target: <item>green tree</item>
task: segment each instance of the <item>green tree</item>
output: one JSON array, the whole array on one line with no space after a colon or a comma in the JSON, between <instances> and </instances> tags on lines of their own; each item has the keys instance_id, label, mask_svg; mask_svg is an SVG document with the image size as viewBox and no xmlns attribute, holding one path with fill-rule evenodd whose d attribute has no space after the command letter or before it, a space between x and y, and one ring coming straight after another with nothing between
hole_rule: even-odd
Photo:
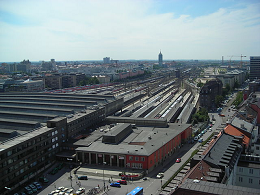
<instances>
[{"instance_id":1,"label":"green tree","mask_svg":"<svg viewBox=\"0 0 260 195\"><path fill-rule=\"evenodd\" d=\"M225 98L221 95L217 95L215 98L215 102L216 106L218 106L219 107L221 103L224 99Z\"/></svg>"},{"instance_id":2,"label":"green tree","mask_svg":"<svg viewBox=\"0 0 260 195\"><path fill-rule=\"evenodd\" d=\"M203 85L203 83L199 82L197 85L197 87L202 87Z\"/></svg>"},{"instance_id":3,"label":"green tree","mask_svg":"<svg viewBox=\"0 0 260 195\"><path fill-rule=\"evenodd\" d=\"M228 90L225 88L223 88L222 92L222 96L225 97L226 97L227 94L228 96Z\"/></svg>"},{"instance_id":4,"label":"green tree","mask_svg":"<svg viewBox=\"0 0 260 195\"><path fill-rule=\"evenodd\" d=\"M243 94L240 90L240 92L238 92L235 100L233 103L236 107L242 102L243 102Z\"/></svg>"},{"instance_id":5,"label":"green tree","mask_svg":"<svg viewBox=\"0 0 260 195\"><path fill-rule=\"evenodd\" d=\"M226 88L229 93L231 89L231 88L229 84L226 84L225 88Z\"/></svg>"},{"instance_id":6,"label":"green tree","mask_svg":"<svg viewBox=\"0 0 260 195\"><path fill-rule=\"evenodd\" d=\"M240 85L239 84L237 80L236 80L234 84L234 88L239 88Z\"/></svg>"}]
</instances>

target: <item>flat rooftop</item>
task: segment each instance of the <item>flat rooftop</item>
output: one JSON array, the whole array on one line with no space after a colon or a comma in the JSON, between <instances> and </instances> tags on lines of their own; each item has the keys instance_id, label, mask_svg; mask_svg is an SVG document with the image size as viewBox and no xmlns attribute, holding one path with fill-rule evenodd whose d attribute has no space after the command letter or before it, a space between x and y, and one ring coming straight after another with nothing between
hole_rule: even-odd
<instances>
[{"instance_id":1,"label":"flat rooftop","mask_svg":"<svg viewBox=\"0 0 260 195\"><path fill-rule=\"evenodd\" d=\"M158 149L178 135L191 126L190 124L176 124L172 123L167 127L163 128L157 127L140 127L134 128L132 133L129 135L122 141L118 144L110 144L102 143L102 136L89 145L90 141L88 140L93 140L90 136L84 139L80 140L81 145L85 143L85 147L79 147L75 150L80 151L89 152L106 153L123 154L142 155L146 156L151 154ZM96 134L93 132L94 136Z\"/></svg>"},{"instance_id":2,"label":"flat rooftop","mask_svg":"<svg viewBox=\"0 0 260 195\"><path fill-rule=\"evenodd\" d=\"M222 184L213 182L202 181L195 179L186 179L183 184L181 184L178 188L173 194L183 194L181 193L185 191L185 193L186 195L188 190L189 192L190 190L191 194L198 194L202 193L211 194L219 194L223 195L224 194L231 195L246 194L255 195L259 195L259 189L250 188L238 186Z\"/></svg>"}]
</instances>

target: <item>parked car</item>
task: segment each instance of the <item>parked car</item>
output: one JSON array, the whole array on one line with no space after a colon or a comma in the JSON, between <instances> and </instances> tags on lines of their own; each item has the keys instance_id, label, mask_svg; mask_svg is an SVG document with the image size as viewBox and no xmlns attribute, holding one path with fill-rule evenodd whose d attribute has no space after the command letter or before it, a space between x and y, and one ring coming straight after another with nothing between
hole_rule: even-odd
<instances>
[{"instance_id":1,"label":"parked car","mask_svg":"<svg viewBox=\"0 0 260 195\"><path fill-rule=\"evenodd\" d=\"M160 179L164 177L164 173L158 173L156 177L156 178Z\"/></svg>"},{"instance_id":2,"label":"parked car","mask_svg":"<svg viewBox=\"0 0 260 195\"><path fill-rule=\"evenodd\" d=\"M200 138L198 142L201 143L203 142L203 138L201 138L201 140Z\"/></svg>"},{"instance_id":3,"label":"parked car","mask_svg":"<svg viewBox=\"0 0 260 195\"><path fill-rule=\"evenodd\" d=\"M64 165L64 163L60 163L56 168L60 170L61 170Z\"/></svg>"},{"instance_id":4,"label":"parked car","mask_svg":"<svg viewBox=\"0 0 260 195\"><path fill-rule=\"evenodd\" d=\"M63 191L64 187L62 186L60 187L58 187L59 192L60 191Z\"/></svg>"},{"instance_id":5,"label":"parked car","mask_svg":"<svg viewBox=\"0 0 260 195\"><path fill-rule=\"evenodd\" d=\"M28 186L26 186L25 189L26 193L29 194L33 194L33 193L32 189Z\"/></svg>"},{"instance_id":6,"label":"parked car","mask_svg":"<svg viewBox=\"0 0 260 195\"><path fill-rule=\"evenodd\" d=\"M37 188L32 184L30 184L29 187L31 188L33 192L37 192Z\"/></svg>"},{"instance_id":7,"label":"parked car","mask_svg":"<svg viewBox=\"0 0 260 195\"><path fill-rule=\"evenodd\" d=\"M194 141L197 141L198 139L197 135L195 138L194 136Z\"/></svg>"},{"instance_id":8,"label":"parked car","mask_svg":"<svg viewBox=\"0 0 260 195\"><path fill-rule=\"evenodd\" d=\"M110 183L110 186L113 187L121 187L120 183L116 182L114 183Z\"/></svg>"},{"instance_id":9,"label":"parked car","mask_svg":"<svg viewBox=\"0 0 260 195\"><path fill-rule=\"evenodd\" d=\"M44 183L48 183L50 181L48 179L44 177L40 177L39 180L39 181Z\"/></svg>"},{"instance_id":10,"label":"parked car","mask_svg":"<svg viewBox=\"0 0 260 195\"><path fill-rule=\"evenodd\" d=\"M56 167L48 174L54 175L60 170Z\"/></svg>"},{"instance_id":11,"label":"parked car","mask_svg":"<svg viewBox=\"0 0 260 195\"><path fill-rule=\"evenodd\" d=\"M212 130L212 128L209 128L209 132L213 131Z\"/></svg>"},{"instance_id":12,"label":"parked car","mask_svg":"<svg viewBox=\"0 0 260 195\"><path fill-rule=\"evenodd\" d=\"M65 194L71 194L73 191L73 189L68 189Z\"/></svg>"},{"instance_id":13,"label":"parked car","mask_svg":"<svg viewBox=\"0 0 260 195\"><path fill-rule=\"evenodd\" d=\"M54 191L50 191L52 192L48 193L48 195L53 195L57 192Z\"/></svg>"},{"instance_id":14,"label":"parked car","mask_svg":"<svg viewBox=\"0 0 260 195\"><path fill-rule=\"evenodd\" d=\"M42 189L42 186L37 182L33 182L33 185L38 189Z\"/></svg>"},{"instance_id":15,"label":"parked car","mask_svg":"<svg viewBox=\"0 0 260 195\"><path fill-rule=\"evenodd\" d=\"M85 188L79 188L76 192L76 194L81 194L85 192Z\"/></svg>"},{"instance_id":16,"label":"parked car","mask_svg":"<svg viewBox=\"0 0 260 195\"><path fill-rule=\"evenodd\" d=\"M180 163L181 162L181 158L177 158L176 161L176 163Z\"/></svg>"},{"instance_id":17,"label":"parked car","mask_svg":"<svg viewBox=\"0 0 260 195\"><path fill-rule=\"evenodd\" d=\"M86 176L79 176L78 179L81 180L88 180L88 177Z\"/></svg>"},{"instance_id":18,"label":"parked car","mask_svg":"<svg viewBox=\"0 0 260 195\"><path fill-rule=\"evenodd\" d=\"M125 180L119 180L116 182L124 185L127 185L127 181Z\"/></svg>"}]
</instances>

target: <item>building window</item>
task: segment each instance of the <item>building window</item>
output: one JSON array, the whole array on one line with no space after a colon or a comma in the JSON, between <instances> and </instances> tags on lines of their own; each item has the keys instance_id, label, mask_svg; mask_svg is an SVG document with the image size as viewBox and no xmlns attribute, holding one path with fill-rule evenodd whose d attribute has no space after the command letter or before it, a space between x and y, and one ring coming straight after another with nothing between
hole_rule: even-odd
<instances>
[{"instance_id":1,"label":"building window","mask_svg":"<svg viewBox=\"0 0 260 195\"><path fill-rule=\"evenodd\" d=\"M129 156L129 160L132 161L133 161L133 156Z\"/></svg>"},{"instance_id":2,"label":"building window","mask_svg":"<svg viewBox=\"0 0 260 195\"><path fill-rule=\"evenodd\" d=\"M243 178L241 177L239 177L239 182L243 182Z\"/></svg>"},{"instance_id":3,"label":"building window","mask_svg":"<svg viewBox=\"0 0 260 195\"><path fill-rule=\"evenodd\" d=\"M145 161L145 158L143 157L141 157L141 161Z\"/></svg>"},{"instance_id":4,"label":"building window","mask_svg":"<svg viewBox=\"0 0 260 195\"><path fill-rule=\"evenodd\" d=\"M135 157L135 161L139 161L139 157Z\"/></svg>"},{"instance_id":5,"label":"building window","mask_svg":"<svg viewBox=\"0 0 260 195\"><path fill-rule=\"evenodd\" d=\"M253 180L250 178L249 179L249 183L252 183Z\"/></svg>"},{"instance_id":6,"label":"building window","mask_svg":"<svg viewBox=\"0 0 260 195\"><path fill-rule=\"evenodd\" d=\"M256 146L256 150L259 150L259 146Z\"/></svg>"},{"instance_id":7,"label":"building window","mask_svg":"<svg viewBox=\"0 0 260 195\"><path fill-rule=\"evenodd\" d=\"M8 156L12 155L12 151L8 151L7 153L7 157Z\"/></svg>"},{"instance_id":8,"label":"building window","mask_svg":"<svg viewBox=\"0 0 260 195\"><path fill-rule=\"evenodd\" d=\"M249 173L252 174L253 174L253 169L249 169Z\"/></svg>"},{"instance_id":9,"label":"building window","mask_svg":"<svg viewBox=\"0 0 260 195\"><path fill-rule=\"evenodd\" d=\"M239 172L243 172L243 168L239 167Z\"/></svg>"}]
</instances>

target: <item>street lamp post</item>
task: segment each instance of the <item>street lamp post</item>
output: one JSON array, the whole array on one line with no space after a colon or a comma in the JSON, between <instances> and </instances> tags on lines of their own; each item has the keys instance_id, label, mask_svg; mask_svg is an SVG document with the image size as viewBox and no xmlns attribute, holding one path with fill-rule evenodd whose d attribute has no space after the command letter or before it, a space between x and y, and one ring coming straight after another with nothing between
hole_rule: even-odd
<instances>
[{"instance_id":1,"label":"street lamp post","mask_svg":"<svg viewBox=\"0 0 260 195\"><path fill-rule=\"evenodd\" d=\"M72 178L71 171L70 169L70 174L71 186L73 189L72 184ZM74 159L67 158L68 161L72 161Z\"/></svg>"},{"instance_id":2,"label":"street lamp post","mask_svg":"<svg viewBox=\"0 0 260 195\"><path fill-rule=\"evenodd\" d=\"M104 192L105 190L105 185L104 172L104 167L106 163L107 162L103 162L103 176L104 188Z\"/></svg>"}]
</instances>

